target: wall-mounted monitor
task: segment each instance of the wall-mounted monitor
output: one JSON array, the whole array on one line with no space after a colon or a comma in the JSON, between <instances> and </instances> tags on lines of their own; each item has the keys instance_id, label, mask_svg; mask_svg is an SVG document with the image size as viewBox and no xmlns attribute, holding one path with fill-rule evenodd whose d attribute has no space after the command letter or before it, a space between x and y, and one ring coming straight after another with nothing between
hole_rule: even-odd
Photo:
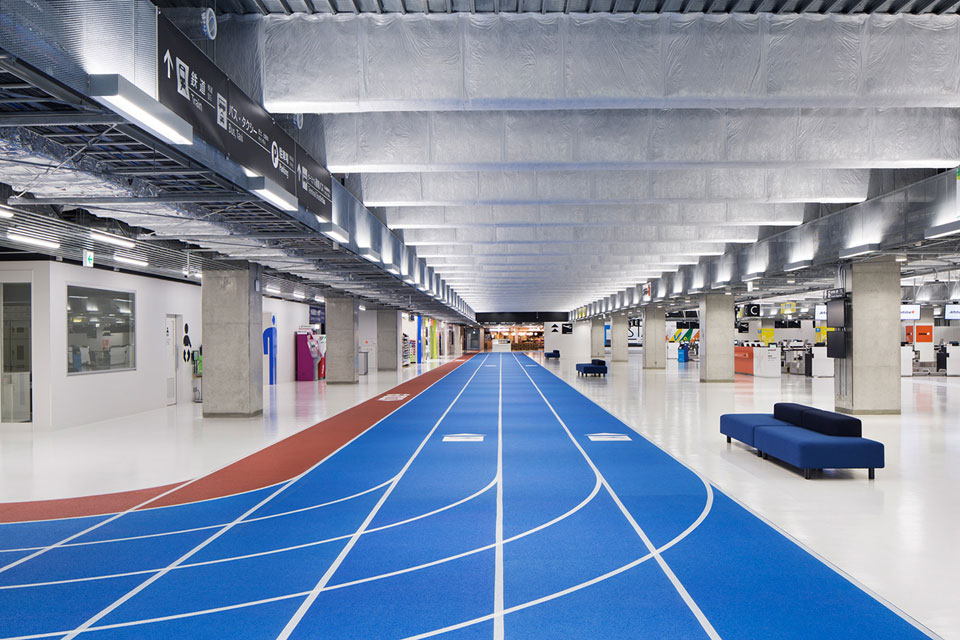
<instances>
[{"instance_id":1,"label":"wall-mounted monitor","mask_svg":"<svg viewBox=\"0 0 960 640\"><path fill-rule=\"evenodd\" d=\"M824 303L823 305L815 305L815 321L827 321L827 307Z\"/></svg>"},{"instance_id":2,"label":"wall-mounted monitor","mask_svg":"<svg viewBox=\"0 0 960 640\"><path fill-rule=\"evenodd\" d=\"M920 320L920 304L901 304L900 309L900 320Z\"/></svg>"},{"instance_id":3,"label":"wall-mounted monitor","mask_svg":"<svg viewBox=\"0 0 960 640\"><path fill-rule=\"evenodd\" d=\"M846 357L846 333L843 331L832 331L827 333L827 357L841 359Z\"/></svg>"},{"instance_id":4,"label":"wall-mounted monitor","mask_svg":"<svg viewBox=\"0 0 960 640\"><path fill-rule=\"evenodd\" d=\"M827 326L833 328L844 328L846 325L846 304L844 299L835 299L827 302Z\"/></svg>"},{"instance_id":5,"label":"wall-mounted monitor","mask_svg":"<svg viewBox=\"0 0 960 640\"><path fill-rule=\"evenodd\" d=\"M944 318L948 320L960 320L960 304L949 304L945 306Z\"/></svg>"}]
</instances>

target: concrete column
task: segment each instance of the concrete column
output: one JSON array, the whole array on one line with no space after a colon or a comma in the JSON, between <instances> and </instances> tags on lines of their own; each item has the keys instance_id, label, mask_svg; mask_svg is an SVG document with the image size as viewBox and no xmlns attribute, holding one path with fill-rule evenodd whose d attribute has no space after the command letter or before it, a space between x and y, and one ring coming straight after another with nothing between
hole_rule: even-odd
<instances>
[{"instance_id":1,"label":"concrete column","mask_svg":"<svg viewBox=\"0 0 960 640\"><path fill-rule=\"evenodd\" d=\"M591 321L591 358L605 358L605 345L604 334L605 322L603 318L593 318Z\"/></svg>"},{"instance_id":2,"label":"concrete column","mask_svg":"<svg viewBox=\"0 0 960 640\"><path fill-rule=\"evenodd\" d=\"M402 341L401 312L392 310L377 310L377 369L383 371L395 371L401 368Z\"/></svg>"},{"instance_id":3,"label":"concrete column","mask_svg":"<svg viewBox=\"0 0 960 640\"><path fill-rule=\"evenodd\" d=\"M700 304L700 344L699 351L700 359L699 370L701 382L733 382L734 376L735 305L733 296L711 293L702 296Z\"/></svg>"},{"instance_id":4,"label":"concrete column","mask_svg":"<svg viewBox=\"0 0 960 640\"><path fill-rule=\"evenodd\" d=\"M460 324L453 326L454 338L453 356L458 357L463 355L463 328Z\"/></svg>"},{"instance_id":5,"label":"concrete column","mask_svg":"<svg viewBox=\"0 0 960 640\"><path fill-rule=\"evenodd\" d=\"M626 314L613 315L611 327L611 349L612 361L617 362L626 362L628 359L628 342L629 320Z\"/></svg>"},{"instance_id":6,"label":"concrete column","mask_svg":"<svg viewBox=\"0 0 960 640\"><path fill-rule=\"evenodd\" d=\"M835 406L838 411L859 414L900 414L900 396L900 266L892 257L884 257L873 260L857 262L848 266L840 282L850 295L851 301L847 321L847 358L835 360Z\"/></svg>"},{"instance_id":7,"label":"concrete column","mask_svg":"<svg viewBox=\"0 0 960 640\"><path fill-rule=\"evenodd\" d=\"M643 308L642 340L643 348L643 369L664 369L666 357L665 336L665 311L661 308L650 306Z\"/></svg>"},{"instance_id":8,"label":"concrete column","mask_svg":"<svg viewBox=\"0 0 960 640\"><path fill-rule=\"evenodd\" d=\"M327 370L326 379L327 383L357 383L359 379L359 305L357 299L351 296L336 296L327 294L326 299L326 321L327 349L326 354Z\"/></svg>"},{"instance_id":9,"label":"concrete column","mask_svg":"<svg viewBox=\"0 0 960 640\"><path fill-rule=\"evenodd\" d=\"M202 316L204 363L202 383L203 417L232 416L251 416L261 414L263 407L263 369L262 300L260 290L260 265L249 265L241 270L204 271L202 289Z\"/></svg>"}]
</instances>

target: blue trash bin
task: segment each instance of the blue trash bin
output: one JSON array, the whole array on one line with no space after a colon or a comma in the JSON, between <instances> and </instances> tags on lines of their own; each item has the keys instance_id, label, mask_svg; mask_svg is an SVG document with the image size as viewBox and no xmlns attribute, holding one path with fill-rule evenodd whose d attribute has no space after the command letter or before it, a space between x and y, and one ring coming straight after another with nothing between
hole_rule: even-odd
<instances>
[{"instance_id":1,"label":"blue trash bin","mask_svg":"<svg viewBox=\"0 0 960 640\"><path fill-rule=\"evenodd\" d=\"M681 344L678 349L678 363L684 363L689 361L689 344Z\"/></svg>"}]
</instances>

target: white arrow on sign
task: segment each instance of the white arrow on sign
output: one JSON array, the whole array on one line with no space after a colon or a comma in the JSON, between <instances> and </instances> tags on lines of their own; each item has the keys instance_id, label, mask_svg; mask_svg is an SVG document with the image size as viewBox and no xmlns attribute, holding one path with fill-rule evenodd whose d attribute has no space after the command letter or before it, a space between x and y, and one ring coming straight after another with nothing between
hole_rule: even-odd
<instances>
[{"instance_id":1,"label":"white arrow on sign","mask_svg":"<svg viewBox=\"0 0 960 640\"><path fill-rule=\"evenodd\" d=\"M173 63L169 49L167 49L163 57L163 60L167 67L167 76L170 80L173 67Z\"/></svg>"}]
</instances>

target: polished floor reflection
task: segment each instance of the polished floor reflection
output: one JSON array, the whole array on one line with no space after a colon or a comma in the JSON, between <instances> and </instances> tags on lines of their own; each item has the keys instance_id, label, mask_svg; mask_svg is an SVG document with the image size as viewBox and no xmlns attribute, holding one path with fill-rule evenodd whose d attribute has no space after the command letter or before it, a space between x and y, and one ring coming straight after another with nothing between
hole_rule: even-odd
<instances>
[{"instance_id":1,"label":"polished floor reflection","mask_svg":"<svg viewBox=\"0 0 960 640\"><path fill-rule=\"evenodd\" d=\"M793 401L833 410L833 379L784 375L779 380L739 375L734 383L699 383L697 364L668 360L666 371L643 371L639 351L631 351L628 363L611 363L607 378L577 376L572 360L549 360L545 366L663 449L704 476L736 500L863 585L945 638L960 638L960 485L960 378L903 378L901 416L862 416L864 436L885 443L886 468L877 471L876 481L868 481L866 470L825 471L822 477L806 481L797 469L752 455L752 449L738 443L728 444L719 431L719 415L731 412L770 412L775 401Z\"/></svg>"}]
</instances>

